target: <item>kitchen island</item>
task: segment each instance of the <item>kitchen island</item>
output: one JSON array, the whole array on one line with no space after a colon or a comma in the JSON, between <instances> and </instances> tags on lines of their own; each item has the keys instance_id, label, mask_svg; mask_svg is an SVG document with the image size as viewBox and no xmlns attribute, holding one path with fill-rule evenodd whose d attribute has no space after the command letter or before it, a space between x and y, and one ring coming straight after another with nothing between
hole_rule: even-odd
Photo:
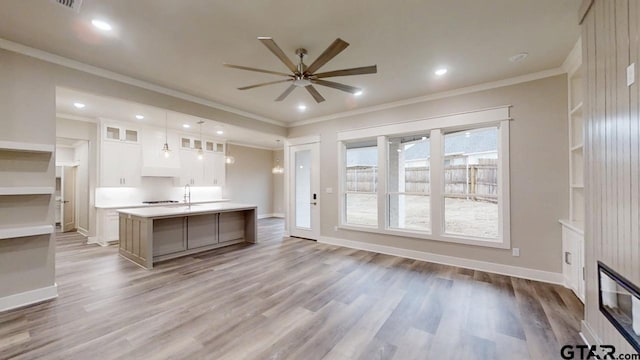
<instances>
[{"instance_id":1,"label":"kitchen island","mask_svg":"<svg viewBox=\"0 0 640 360\"><path fill-rule=\"evenodd\" d=\"M210 204L184 204L172 206L147 207L143 208L119 209L119 251L120 255L147 269L152 269L155 262L196 253L243 242L257 243L257 207L253 205L230 203L212 203Z\"/></svg>"}]
</instances>

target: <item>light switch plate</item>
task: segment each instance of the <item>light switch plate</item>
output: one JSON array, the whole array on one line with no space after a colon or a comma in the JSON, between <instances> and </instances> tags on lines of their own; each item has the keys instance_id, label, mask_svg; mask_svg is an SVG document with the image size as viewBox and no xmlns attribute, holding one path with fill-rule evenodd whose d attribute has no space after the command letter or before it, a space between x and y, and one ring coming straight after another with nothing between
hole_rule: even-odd
<instances>
[{"instance_id":1,"label":"light switch plate","mask_svg":"<svg viewBox=\"0 0 640 360\"><path fill-rule=\"evenodd\" d=\"M627 68L627 86L631 86L635 81L635 63L631 63Z\"/></svg>"},{"instance_id":2,"label":"light switch plate","mask_svg":"<svg viewBox=\"0 0 640 360\"><path fill-rule=\"evenodd\" d=\"M326 193L333 193L333 188L329 187L326 188Z\"/></svg>"},{"instance_id":3,"label":"light switch plate","mask_svg":"<svg viewBox=\"0 0 640 360\"><path fill-rule=\"evenodd\" d=\"M520 249L518 248L513 248L512 251L512 256L516 257L520 256Z\"/></svg>"}]
</instances>

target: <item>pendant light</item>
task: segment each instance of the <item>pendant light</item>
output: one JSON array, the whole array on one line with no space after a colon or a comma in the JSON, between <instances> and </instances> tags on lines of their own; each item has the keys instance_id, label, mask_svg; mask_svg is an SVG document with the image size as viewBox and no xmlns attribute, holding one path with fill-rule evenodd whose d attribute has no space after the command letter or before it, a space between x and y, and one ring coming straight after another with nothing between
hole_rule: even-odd
<instances>
[{"instance_id":1,"label":"pendant light","mask_svg":"<svg viewBox=\"0 0 640 360\"><path fill-rule=\"evenodd\" d=\"M280 164L280 159L276 159L276 167L275 165L272 169L272 173L275 174L282 174L284 173L284 169ZM280 142L280 140L276 140L279 148Z\"/></svg>"},{"instance_id":2,"label":"pendant light","mask_svg":"<svg viewBox=\"0 0 640 360\"><path fill-rule=\"evenodd\" d=\"M235 163L235 159L231 154L230 156L229 145L227 142L226 149L225 164L231 165Z\"/></svg>"},{"instance_id":3,"label":"pendant light","mask_svg":"<svg viewBox=\"0 0 640 360\"><path fill-rule=\"evenodd\" d=\"M200 126L200 130L199 128L200 134L200 144L198 148L197 156L199 160L203 160L204 156L203 148L202 143L203 145L202 130L202 124L205 122L201 120L197 122Z\"/></svg>"},{"instance_id":4,"label":"pendant light","mask_svg":"<svg viewBox=\"0 0 640 360\"><path fill-rule=\"evenodd\" d=\"M170 156L170 151L171 151L168 144L168 123L167 125L168 119L167 120L168 117L167 112L165 112L165 142L162 148L162 152L163 152L165 158L169 158Z\"/></svg>"}]
</instances>

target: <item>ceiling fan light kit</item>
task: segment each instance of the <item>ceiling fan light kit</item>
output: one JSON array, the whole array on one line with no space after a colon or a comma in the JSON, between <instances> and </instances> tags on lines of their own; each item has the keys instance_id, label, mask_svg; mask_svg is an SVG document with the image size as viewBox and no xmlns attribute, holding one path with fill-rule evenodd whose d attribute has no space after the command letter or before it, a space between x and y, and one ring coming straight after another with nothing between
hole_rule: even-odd
<instances>
[{"instance_id":1,"label":"ceiling fan light kit","mask_svg":"<svg viewBox=\"0 0 640 360\"><path fill-rule=\"evenodd\" d=\"M304 87L318 104L326 100L317 90L313 85L318 85L336 89L356 95L362 94L362 89L356 87L322 79L327 78L345 76L371 74L377 73L377 66L375 65L317 73L318 70L349 46L347 42L339 38L334 41L314 62L307 66L304 62L304 57L307 53L307 49L301 48L297 49L295 52L299 59L299 63L297 65L293 63L271 37L258 37L258 39L289 69L291 73L286 73L243 66L228 64L224 64L224 66L237 69L258 72L287 77L287 79L268 82L237 88L240 90L246 90L264 86L282 83L291 83L283 93L274 100L277 101L282 101L294 90L299 87Z\"/></svg>"}]
</instances>

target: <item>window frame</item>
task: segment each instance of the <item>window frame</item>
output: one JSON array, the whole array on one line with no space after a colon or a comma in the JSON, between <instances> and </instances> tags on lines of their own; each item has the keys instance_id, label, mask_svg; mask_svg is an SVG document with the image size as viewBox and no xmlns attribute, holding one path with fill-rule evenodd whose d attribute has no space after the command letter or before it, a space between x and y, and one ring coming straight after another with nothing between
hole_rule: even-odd
<instances>
[{"instance_id":1,"label":"window frame","mask_svg":"<svg viewBox=\"0 0 640 360\"><path fill-rule=\"evenodd\" d=\"M511 248L510 233L510 189L509 166L509 141L510 105L493 108L395 124L338 132L339 174L339 229L447 242L506 249ZM495 126L498 130L498 229L499 233L497 239L484 238L444 232L444 156L444 134L456 130L469 130ZM409 229L389 228L389 214L390 208L388 182L388 138L416 133L429 133L430 149L430 202L431 232ZM378 226L355 225L346 223L346 182L346 145L349 143L372 139L377 138L378 162L378 184L377 188L378 212Z\"/></svg>"}]
</instances>

